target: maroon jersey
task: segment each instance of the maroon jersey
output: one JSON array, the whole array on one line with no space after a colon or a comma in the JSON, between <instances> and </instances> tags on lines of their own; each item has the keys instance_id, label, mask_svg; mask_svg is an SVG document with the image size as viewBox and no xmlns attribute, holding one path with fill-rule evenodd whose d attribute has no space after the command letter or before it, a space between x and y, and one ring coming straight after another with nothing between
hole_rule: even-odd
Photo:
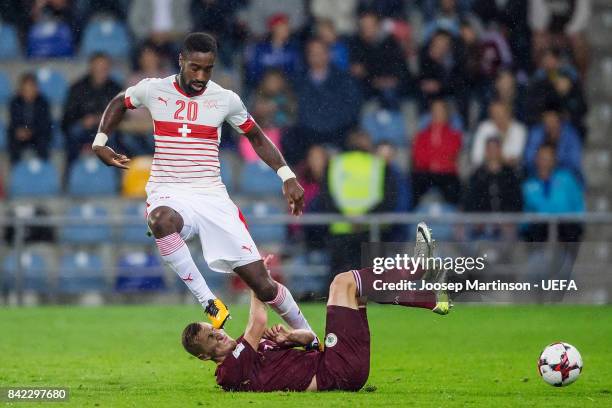
<instances>
[{"instance_id":1,"label":"maroon jersey","mask_svg":"<svg viewBox=\"0 0 612 408\"><path fill-rule=\"evenodd\" d=\"M237 339L237 346L217 368L215 373L218 384L226 391L277 391L281 390L296 391L302 391L306 390L316 372L323 353L316 351L308 351L292 348L282 348L272 341L261 339L257 352L242 336Z\"/></svg>"}]
</instances>

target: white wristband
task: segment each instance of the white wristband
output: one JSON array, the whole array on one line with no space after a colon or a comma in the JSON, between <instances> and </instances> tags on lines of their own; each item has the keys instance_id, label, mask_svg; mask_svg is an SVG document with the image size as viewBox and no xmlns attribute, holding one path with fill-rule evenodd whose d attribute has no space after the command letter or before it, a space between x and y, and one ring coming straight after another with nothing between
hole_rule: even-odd
<instances>
[{"instance_id":1,"label":"white wristband","mask_svg":"<svg viewBox=\"0 0 612 408\"><path fill-rule=\"evenodd\" d=\"M296 176L289 167L285 165L278 169L277 172L278 175L282 180L284 182L292 178L296 178Z\"/></svg>"},{"instance_id":2,"label":"white wristband","mask_svg":"<svg viewBox=\"0 0 612 408\"><path fill-rule=\"evenodd\" d=\"M108 136L104 133L101 132L97 133L94 140L92 144L92 148L96 146L105 146L108 140Z\"/></svg>"}]
</instances>

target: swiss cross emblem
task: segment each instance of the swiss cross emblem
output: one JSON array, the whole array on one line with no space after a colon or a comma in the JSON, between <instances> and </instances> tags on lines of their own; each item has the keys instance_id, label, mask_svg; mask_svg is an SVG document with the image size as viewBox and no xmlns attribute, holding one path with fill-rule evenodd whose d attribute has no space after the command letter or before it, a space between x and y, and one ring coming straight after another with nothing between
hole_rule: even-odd
<instances>
[{"instance_id":1,"label":"swiss cross emblem","mask_svg":"<svg viewBox=\"0 0 612 408\"><path fill-rule=\"evenodd\" d=\"M178 131L181 135L183 137L187 137L187 135L191 133L191 129L185 124L183 124L181 128L178 129Z\"/></svg>"}]
</instances>

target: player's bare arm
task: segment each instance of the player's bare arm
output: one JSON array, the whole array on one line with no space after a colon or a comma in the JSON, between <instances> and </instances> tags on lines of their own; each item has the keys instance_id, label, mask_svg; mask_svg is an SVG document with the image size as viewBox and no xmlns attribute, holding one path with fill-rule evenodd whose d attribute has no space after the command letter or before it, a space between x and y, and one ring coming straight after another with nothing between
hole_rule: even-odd
<instances>
[{"instance_id":1,"label":"player's bare arm","mask_svg":"<svg viewBox=\"0 0 612 408\"><path fill-rule=\"evenodd\" d=\"M251 130L245 134L255 151L262 160L275 171L287 165L282 155L278 149L264 133L257 123ZM304 205L304 190L296 178L292 177L284 181L283 186L283 193L292 211L292 214L297 216L302 214Z\"/></svg>"},{"instance_id":2,"label":"player's bare arm","mask_svg":"<svg viewBox=\"0 0 612 408\"><path fill-rule=\"evenodd\" d=\"M107 106L102 116L98 130L98 134L92 148L95 154L107 165L124 169L128 169L127 163L131 160L127 156L117 153L111 148L105 145L106 140L103 140L103 143L97 143L100 134L109 135L113 133L123 118L127 109L124 102L125 93L121 92L112 99Z\"/></svg>"},{"instance_id":3,"label":"player's bare arm","mask_svg":"<svg viewBox=\"0 0 612 408\"><path fill-rule=\"evenodd\" d=\"M308 346L313 342L315 338L314 334L310 331L302 329L287 329L283 324L278 324L267 328L264 332L263 337L276 343L282 346Z\"/></svg>"},{"instance_id":4,"label":"player's bare arm","mask_svg":"<svg viewBox=\"0 0 612 408\"><path fill-rule=\"evenodd\" d=\"M268 321L266 308L265 304L258 299L254 292L251 291L251 298L249 320L245 331L244 338L256 351L263 336Z\"/></svg>"}]
</instances>

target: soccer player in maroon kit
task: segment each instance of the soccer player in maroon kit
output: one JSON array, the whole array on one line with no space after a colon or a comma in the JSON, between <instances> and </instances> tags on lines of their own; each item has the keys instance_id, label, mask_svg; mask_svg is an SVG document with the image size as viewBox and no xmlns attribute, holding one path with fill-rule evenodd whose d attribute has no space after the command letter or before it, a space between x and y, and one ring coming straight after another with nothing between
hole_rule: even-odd
<instances>
[{"instance_id":1,"label":"soccer player in maroon kit","mask_svg":"<svg viewBox=\"0 0 612 408\"><path fill-rule=\"evenodd\" d=\"M371 268L339 273L330 286L327 310L325 349L305 351L293 347L309 345L315 338L311 331L300 329L286 329L282 324L267 328L267 312L265 304L252 295L249 320L244 334L234 340L221 329L216 329L207 323L191 323L183 330L182 341L185 350L202 360L212 360L217 364L216 375L217 382L225 391L319 391L338 390L357 391L365 384L369 374L370 356L370 335L366 311L367 296L373 294L372 282L382 277L373 273ZM417 291L400 299L394 295L388 300L375 296L375 302L430 309L439 314L448 314L450 305L446 292ZM417 254L422 253L429 257L433 256L433 245L429 231L422 222L417 229ZM426 271L414 271L418 273L396 274L393 279L421 279ZM436 282L444 282L446 273L432 271ZM420 245L424 252L419 250Z\"/></svg>"}]
</instances>

